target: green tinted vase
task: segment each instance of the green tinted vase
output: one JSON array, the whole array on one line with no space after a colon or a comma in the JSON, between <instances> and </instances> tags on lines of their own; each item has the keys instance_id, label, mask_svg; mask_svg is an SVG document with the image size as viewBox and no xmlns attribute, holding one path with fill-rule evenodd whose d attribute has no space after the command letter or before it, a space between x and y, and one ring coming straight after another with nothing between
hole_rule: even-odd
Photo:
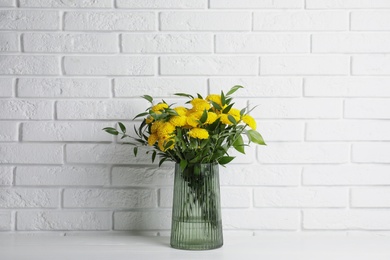
<instances>
[{"instance_id":1,"label":"green tinted vase","mask_svg":"<svg viewBox=\"0 0 390 260\"><path fill-rule=\"evenodd\" d=\"M183 171L177 163L175 167L174 187L172 217L171 238L171 245L173 248L190 250L205 250L218 248L223 245L223 241L221 213L219 175L218 164L200 164L188 165Z\"/></svg>"}]
</instances>

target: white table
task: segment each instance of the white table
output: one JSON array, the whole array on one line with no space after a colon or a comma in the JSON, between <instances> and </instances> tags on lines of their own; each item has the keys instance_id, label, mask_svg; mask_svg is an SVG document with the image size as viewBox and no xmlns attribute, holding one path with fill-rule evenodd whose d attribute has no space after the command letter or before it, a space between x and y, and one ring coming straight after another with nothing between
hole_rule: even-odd
<instances>
[{"instance_id":1,"label":"white table","mask_svg":"<svg viewBox=\"0 0 390 260\"><path fill-rule=\"evenodd\" d=\"M185 260L189 259L216 260L220 259L243 260L251 259L264 260L284 259L289 260L323 259L330 260L340 259L345 260L358 260L362 259L373 260L390 260L390 235L356 234L344 234L294 233L289 234L283 233L259 234L255 236L225 236L224 246L220 249L205 251L188 251L172 249L169 245L169 237L134 236L119 234L104 235L96 234L70 236L40 235L16 235L2 233L0 237L0 260L7 260L32 259L47 260L79 259L86 260L100 260L105 259L110 260L127 259L155 260L176 259Z\"/></svg>"}]
</instances>

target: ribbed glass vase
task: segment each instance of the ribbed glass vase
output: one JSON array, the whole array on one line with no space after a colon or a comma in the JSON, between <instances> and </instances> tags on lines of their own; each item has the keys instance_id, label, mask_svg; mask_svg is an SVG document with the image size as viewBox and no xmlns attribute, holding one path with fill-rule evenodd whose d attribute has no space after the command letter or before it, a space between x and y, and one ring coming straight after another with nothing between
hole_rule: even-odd
<instances>
[{"instance_id":1,"label":"ribbed glass vase","mask_svg":"<svg viewBox=\"0 0 390 260\"><path fill-rule=\"evenodd\" d=\"M172 217L171 238L171 245L173 248L190 250L204 250L218 248L223 245L223 241L220 200L219 170L217 164L198 164L188 165L183 171L177 163L175 167L174 187Z\"/></svg>"}]
</instances>

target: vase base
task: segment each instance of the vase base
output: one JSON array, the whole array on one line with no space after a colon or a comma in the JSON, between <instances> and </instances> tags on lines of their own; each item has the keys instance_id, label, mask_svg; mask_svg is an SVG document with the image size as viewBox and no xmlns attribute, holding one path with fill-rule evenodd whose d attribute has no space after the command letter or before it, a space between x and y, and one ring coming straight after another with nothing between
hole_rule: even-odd
<instances>
[{"instance_id":1,"label":"vase base","mask_svg":"<svg viewBox=\"0 0 390 260\"><path fill-rule=\"evenodd\" d=\"M171 243L171 247L176 249L185 250L197 251L204 250L211 250L221 248L223 245L223 243L214 245L209 244L205 244L205 242L200 240L198 244L195 240L193 243L189 244L185 244L181 243L180 245L172 245Z\"/></svg>"}]
</instances>

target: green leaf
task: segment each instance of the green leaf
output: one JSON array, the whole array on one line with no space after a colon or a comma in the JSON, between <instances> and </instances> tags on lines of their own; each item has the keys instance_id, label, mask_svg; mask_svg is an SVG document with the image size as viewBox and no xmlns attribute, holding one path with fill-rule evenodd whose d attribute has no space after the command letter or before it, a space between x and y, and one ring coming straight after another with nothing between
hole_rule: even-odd
<instances>
[{"instance_id":1,"label":"green leaf","mask_svg":"<svg viewBox=\"0 0 390 260\"><path fill-rule=\"evenodd\" d=\"M174 95L179 96L187 97L193 99L195 98L191 95L184 93L174 93Z\"/></svg>"},{"instance_id":2,"label":"green leaf","mask_svg":"<svg viewBox=\"0 0 390 260\"><path fill-rule=\"evenodd\" d=\"M237 123L237 122L235 118L231 115L228 115L228 117L229 121L233 123L235 126Z\"/></svg>"},{"instance_id":3,"label":"green leaf","mask_svg":"<svg viewBox=\"0 0 390 260\"><path fill-rule=\"evenodd\" d=\"M119 122L118 123L118 124L120 128L123 133L126 133L126 128L123 123Z\"/></svg>"},{"instance_id":4,"label":"green leaf","mask_svg":"<svg viewBox=\"0 0 390 260\"><path fill-rule=\"evenodd\" d=\"M239 135L233 144L233 147L239 152L243 154L245 154L244 144L243 137L240 135Z\"/></svg>"},{"instance_id":5,"label":"green leaf","mask_svg":"<svg viewBox=\"0 0 390 260\"><path fill-rule=\"evenodd\" d=\"M240 115L241 117L245 114L246 108L244 108L240 111Z\"/></svg>"},{"instance_id":6,"label":"green leaf","mask_svg":"<svg viewBox=\"0 0 390 260\"><path fill-rule=\"evenodd\" d=\"M138 147L134 147L133 150L134 156L137 156L138 151Z\"/></svg>"},{"instance_id":7,"label":"green leaf","mask_svg":"<svg viewBox=\"0 0 390 260\"><path fill-rule=\"evenodd\" d=\"M203 125L206 121L208 117L207 111L208 110L204 109L203 113L200 119L199 120Z\"/></svg>"},{"instance_id":8,"label":"green leaf","mask_svg":"<svg viewBox=\"0 0 390 260\"><path fill-rule=\"evenodd\" d=\"M154 149L153 151L152 158L152 164L154 162L156 157L157 153Z\"/></svg>"},{"instance_id":9,"label":"green leaf","mask_svg":"<svg viewBox=\"0 0 390 260\"><path fill-rule=\"evenodd\" d=\"M243 88L243 86L237 85L233 86L227 93L226 96L229 96L238 90L238 89Z\"/></svg>"},{"instance_id":10,"label":"green leaf","mask_svg":"<svg viewBox=\"0 0 390 260\"><path fill-rule=\"evenodd\" d=\"M185 169L188 164L189 163L185 160L181 160L180 163L180 169L183 171Z\"/></svg>"},{"instance_id":11,"label":"green leaf","mask_svg":"<svg viewBox=\"0 0 390 260\"><path fill-rule=\"evenodd\" d=\"M247 130L246 132L248 137L250 141L260 145L266 145L266 143L265 143L263 138L260 133L254 130Z\"/></svg>"},{"instance_id":12,"label":"green leaf","mask_svg":"<svg viewBox=\"0 0 390 260\"><path fill-rule=\"evenodd\" d=\"M234 104L233 102L232 104L231 104L225 108L223 109L222 113L226 113L225 114L229 112Z\"/></svg>"},{"instance_id":13,"label":"green leaf","mask_svg":"<svg viewBox=\"0 0 390 260\"><path fill-rule=\"evenodd\" d=\"M222 156L224 157L220 157L218 160L218 163L222 165L226 164L232 161L235 157L226 156Z\"/></svg>"},{"instance_id":14,"label":"green leaf","mask_svg":"<svg viewBox=\"0 0 390 260\"><path fill-rule=\"evenodd\" d=\"M149 114L148 112L144 112L142 113L141 113L137 115L133 118L133 120L137 118L145 116Z\"/></svg>"},{"instance_id":15,"label":"green leaf","mask_svg":"<svg viewBox=\"0 0 390 260\"><path fill-rule=\"evenodd\" d=\"M218 110L222 110L222 107L218 104L212 101L210 101L214 108L216 108Z\"/></svg>"},{"instance_id":16,"label":"green leaf","mask_svg":"<svg viewBox=\"0 0 390 260\"><path fill-rule=\"evenodd\" d=\"M197 94L198 98L203 99L203 98L198 92Z\"/></svg>"},{"instance_id":17,"label":"green leaf","mask_svg":"<svg viewBox=\"0 0 390 260\"><path fill-rule=\"evenodd\" d=\"M110 134L114 135L118 135L119 133L115 128L107 127L108 128L104 128L103 130Z\"/></svg>"},{"instance_id":18,"label":"green leaf","mask_svg":"<svg viewBox=\"0 0 390 260\"><path fill-rule=\"evenodd\" d=\"M153 98L152 97L148 95L145 95L141 97L143 98L150 102L151 104L153 102Z\"/></svg>"},{"instance_id":19,"label":"green leaf","mask_svg":"<svg viewBox=\"0 0 390 260\"><path fill-rule=\"evenodd\" d=\"M165 157L161 159L159 163L159 168L164 162L165 161L168 159Z\"/></svg>"},{"instance_id":20,"label":"green leaf","mask_svg":"<svg viewBox=\"0 0 390 260\"><path fill-rule=\"evenodd\" d=\"M221 100L222 106L225 106L226 102L225 96L223 91L221 91Z\"/></svg>"}]
</instances>

